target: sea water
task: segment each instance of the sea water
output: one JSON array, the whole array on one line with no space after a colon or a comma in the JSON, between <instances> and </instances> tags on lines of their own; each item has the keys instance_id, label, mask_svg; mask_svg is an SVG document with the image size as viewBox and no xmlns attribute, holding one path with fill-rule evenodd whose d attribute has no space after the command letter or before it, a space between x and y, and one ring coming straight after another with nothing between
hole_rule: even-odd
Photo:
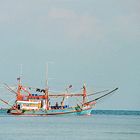
<instances>
[{"instance_id":1,"label":"sea water","mask_svg":"<svg viewBox=\"0 0 140 140\"><path fill-rule=\"evenodd\" d=\"M113 114L100 113L94 112L96 113L89 116L64 115L60 116L11 116L7 115L2 112L1 114L0 112L0 140L140 140L140 115L138 114L133 113L128 115L127 113L122 114L121 112L120 116L117 112L116 116L114 112Z\"/></svg>"}]
</instances>

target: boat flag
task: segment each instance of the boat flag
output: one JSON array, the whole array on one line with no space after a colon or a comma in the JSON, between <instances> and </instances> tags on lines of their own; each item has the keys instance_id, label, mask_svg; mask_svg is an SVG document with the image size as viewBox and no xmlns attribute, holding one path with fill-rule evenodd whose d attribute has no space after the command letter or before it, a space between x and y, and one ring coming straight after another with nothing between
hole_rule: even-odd
<instances>
[{"instance_id":1,"label":"boat flag","mask_svg":"<svg viewBox=\"0 0 140 140\"><path fill-rule=\"evenodd\" d=\"M69 88L72 88L72 85L69 85Z\"/></svg>"},{"instance_id":2,"label":"boat flag","mask_svg":"<svg viewBox=\"0 0 140 140\"><path fill-rule=\"evenodd\" d=\"M20 77L18 77L17 79L19 82L20 78Z\"/></svg>"}]
</instances>

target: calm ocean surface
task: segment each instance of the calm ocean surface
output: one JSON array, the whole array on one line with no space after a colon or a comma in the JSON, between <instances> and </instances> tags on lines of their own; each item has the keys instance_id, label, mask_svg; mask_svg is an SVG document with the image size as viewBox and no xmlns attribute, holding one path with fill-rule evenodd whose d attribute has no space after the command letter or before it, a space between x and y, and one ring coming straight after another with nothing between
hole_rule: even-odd
<instances>
[{"instance_id":1,"label":"calm ocean surface","mask_svg":"<svg viewBox=\"0 0 140 140\"><path fill-rule=\"evenodd\" d=\"M58 116L39 117L19 116L9 116L5 114L5 113L1 111L0 114L0 140L140 140L140 112L138 111L134 112L128 111L119 111L106 111L93 111L94 114L90 116L78 116L74 115Z\"/></svg>"}]
</instances>

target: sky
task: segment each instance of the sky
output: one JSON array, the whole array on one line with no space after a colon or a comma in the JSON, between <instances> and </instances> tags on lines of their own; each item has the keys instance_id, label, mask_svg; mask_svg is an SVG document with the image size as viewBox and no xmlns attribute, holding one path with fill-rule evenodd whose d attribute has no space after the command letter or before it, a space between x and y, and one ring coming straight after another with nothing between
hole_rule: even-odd
<instances>
[{"instance_id":1,"label":"sky","mask_svg":"<svg viewBox=\"0 0 140 140\"><path fill-rule=\"evenodd\" d=\"M73 85L73 89L80 90L83 84L86 83L87 87L95 92L101 89L112 89L118 86L119 90L114 94L96 104L96 109L117 109L140 110L140 60L140 0L38 0L0 0L0 82L4 82L10 85L16 84L16 79L20 73L20 66L22 63L22 73L23 83L27 85L43 87L45 86L46 72L46 63L48 63L49 67L48 75L50 88L56 88L60 87L63 91L67 85L71 84ZM12 95L3 91L2 86L0 96L0 97L4 99L10 98Z\"/></svg>"}]
</instances>

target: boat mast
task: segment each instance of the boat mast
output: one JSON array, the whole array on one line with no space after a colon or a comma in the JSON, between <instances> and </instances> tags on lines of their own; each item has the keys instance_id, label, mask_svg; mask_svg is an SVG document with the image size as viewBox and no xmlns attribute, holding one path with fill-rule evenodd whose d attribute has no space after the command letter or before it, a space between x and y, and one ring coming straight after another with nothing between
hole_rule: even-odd
<instances>
[{"instance_id":1,"label":"boat mast","mask_svg":"<svg viewBox=\"0 0 140 140\"><path fill-rule=\"evenodd\" d=\"M83 103L84 105L87 101L87 96L86 85L84 83L83 88Z\"/></svg>"},{"instance_id":2,"label":"boat mast","mask_svg":"<svg viewBox=\"0 0 140 140\"><path fill-rule=\"evenodd\" d=\"M49 99L48 86L48 62L46 65L46 84L45 93L46 105L46 109L49 110Z\"/></svg>"},{"instance_id":3,"label":"boat mast","mask_svg":"<svg viewBox=\"0 0 140 140\"><path fill-rule=\"evenodd\" d=\"M17 100L22 100L22 95L20 93L22 87L21 84L22 71L22 63L20 66L20 75L17 79L18 81L18 85L17 96Z\"/></svg>"}]
</instances>

